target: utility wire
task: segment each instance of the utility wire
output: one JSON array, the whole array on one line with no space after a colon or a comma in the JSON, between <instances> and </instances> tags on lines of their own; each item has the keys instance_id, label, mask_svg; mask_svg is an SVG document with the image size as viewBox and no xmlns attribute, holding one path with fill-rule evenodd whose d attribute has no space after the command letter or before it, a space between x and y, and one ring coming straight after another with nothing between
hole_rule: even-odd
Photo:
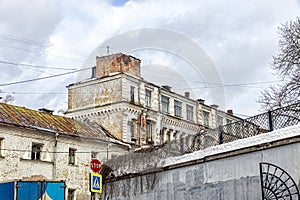
<instances>
[{"instance_id":1,"label":"utility wire","mask_svg":"<svg viewBox=\"0 0 300 200\"><path fill-rule=\"evenodd\" d=\"M7 65L22 66L37 68L49 69L62 70L78 70L75 68L65 68L53 67L45 66L33 65L20 63L10 62L2 60L0 60L0 63L7 64Z\"/></svg>"},{"instance_id":2,"label":"utility wire","mask_svg":"<svg viewBox=\"0 0 300 200\"><path fill-rule=\"evenodd\" d=\"M19 84L30 82L37 81L41 80L46 79L57 77L70 74L86 70L90 69L92 68L83 68L85 69L76 70L71 72L61 73L63 74L50 75L52 76L43 77L32 79L20 81L8 83L0 84L0 86L5 86Z\"/></svg>"}]
</instances>

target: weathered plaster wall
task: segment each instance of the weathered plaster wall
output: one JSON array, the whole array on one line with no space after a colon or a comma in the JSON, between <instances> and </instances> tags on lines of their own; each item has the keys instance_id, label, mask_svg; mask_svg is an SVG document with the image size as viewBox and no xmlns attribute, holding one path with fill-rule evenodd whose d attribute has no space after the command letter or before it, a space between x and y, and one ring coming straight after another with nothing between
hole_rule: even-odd
<instances>
[{"instance_id":1,"label":"weathered plaster wall","mask_svg":"<svg viewBox=\"0 0 300 200\"><path fill-rule=\"evenodd\" d=\"M1 149L0 164L0 181L9 181L13 179L20 179L33 176L41 177L41 179L58 180L66 180L67 188L76 189L76 195L81 197L76 199L90 199L89 184L89 173L91 172L89 164L91 160L91 152L98 152L97 157L100 161L104 162L107 158L107 150L109 158L126 153L125 149L113 144L107 148L108 143L80 138L67 137L59 135L57 145L55 148L55 135L43 132L28 129L5 126L0 126ZM31 147L32 143L37 143L42 145L42 151L49 151L41 153L41 160L31 160ZM68 157L69 155L69 148L76 149L75 158L75 165L70 165Z\"/></svg>"},{"instance_id":2,"label":"weathered plaster wall","mask_svg":"<svg viewBox=\"0 0 300 200\"><path fill-rule=\"evenodd\" d=\"M108 81L94 80L78 85L73 85L68 87L68 110L71 111L88 108L91 109L94 107L100 106L111 103L121 101L122 99L121 94L122 84L120 79L111 78Z\"/></svg>"}]
</instances>

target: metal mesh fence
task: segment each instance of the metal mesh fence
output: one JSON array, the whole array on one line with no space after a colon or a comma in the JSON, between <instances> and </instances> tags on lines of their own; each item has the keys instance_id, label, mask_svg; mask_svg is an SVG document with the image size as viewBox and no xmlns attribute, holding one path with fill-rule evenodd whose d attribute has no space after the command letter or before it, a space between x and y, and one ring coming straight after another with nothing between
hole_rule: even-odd
<instances>
[{"instance_id":1,"label":"metal mesh fence","mask_svg":"<svg viewBox=\"0 0 300 200\"><path fill-rule=\"evenodd\" d=\"M258 115L240 121L225 125L220 127L220 143L225 143L233 141L239 139L245 138L264 133L283 128L289 126L299 124L300 120L300 102L281 108L271 111Z\"/></svg>"},{"instance_id":2,"label":"metal mesh fence","mask_svg":"<svg viewBox=\"0 0 300 200\"><path fill-rule=\"evenodd\" d=\"M167 158L174 157L200 150L210 147L240 139L272 131L273 130L278 129L297 124L300 122L300 101L298 104L294 104L280 109L258 115L239 121L222 126L221 126L219 130L211 129L207 129L195 134L188 134L175 140L167 142L157 146L149 146L146 148L141 148L131 153L114 158L105 163L107 167L107 175L113 171L113 174L117 176L124 174L138 173L148 171L159 168L164 163Z\"/></svg>"}]
</instances>

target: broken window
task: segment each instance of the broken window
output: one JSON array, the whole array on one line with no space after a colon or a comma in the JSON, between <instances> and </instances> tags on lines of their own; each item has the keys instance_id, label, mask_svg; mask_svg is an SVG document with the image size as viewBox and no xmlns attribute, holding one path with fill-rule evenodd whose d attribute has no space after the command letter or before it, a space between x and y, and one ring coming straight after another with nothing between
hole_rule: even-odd
<instances>
[{"instance_id":1,"label":"broken window","mask_svg":"<svg viewBox=\"0 0 300 200\"><path fill-rule=\"evenodd\" d=\"M75 155L76 149L69 148L69 164L74 165L75 165Z\"/></svg>"},{"instance_id":2,"label":"broken window","mask_svg":"<svg viewBox=\"0 0 300 200\"><path fill-rule=\"evenodd\" d=\"M42 148L42 144L32 144L31 156L31 160L41 160L41 154Z\"/></svg>"}]
</instances>

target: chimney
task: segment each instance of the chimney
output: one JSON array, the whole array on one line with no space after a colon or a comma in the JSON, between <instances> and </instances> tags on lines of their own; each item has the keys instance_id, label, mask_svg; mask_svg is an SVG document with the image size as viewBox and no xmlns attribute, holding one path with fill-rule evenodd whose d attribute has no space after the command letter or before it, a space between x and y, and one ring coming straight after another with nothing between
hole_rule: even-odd
<instances>
[{"instance_id":1,"label":"chimney","mask_svg":"<svg viewBox=\"0 0 300 200\"><path fill-rule=\"evenodd\" d=\"M128 55L121 53L116 53L118 54L114 54L105 56L97 56L96 59L96 75L95 79L96 78L101 78L111 75L109 74L126 73L132 75L139 78L141 77L140 68L141 60L130 55Z\"/></svg>"},{"instance_id":2,"label":"chimney","mask_svg":"<svg viewBox=\"0 0 300 200\"><path fill-rule=\"evenodd\" d=\"M183 95L187 98L190 98L190 93L189 92L185 92L185 95Z\"/></svg>"},{"instance_id":3,"label":"chimney","mask_svg":"<svg viewBox=\"0 0 300 200\"><path fill-rule=\"evenodd\" d=\"M171 86L165 85L164 86L160 86L163 88L168 91L171 91Z\"/></svg>"},{"instance_id":4,"label":"chimney","mask_svg":"<svg viewBox=\"0 0 300 200\"><path fill-rule=\"evenodd\" d=\"M43 113L51 114L52 115L54 111L55 110L50 110L45 108L41 108L37 110Z\"/></svg>"},{"instance_id":5,"label":"chimney","mask_svg":"<svg viewBox=\"0 0 300 200\"><path fill-rule=\"evenodd\" d=\"M197 99L197 100L200 104L204 104L205 100L201 99Z\"/></svg>"},{"instance_id":6,"label":"chimney","mask_svg":"<svg viewBox=\"0 0 300 200\"><path fill-rule=\"evenodd\" d=\"M218 109L219 106L215 104L212 104L211 107L215 109Z\"/></svg>"},{"instance_id":7,"label":"chimney","mask_svg":"<svg viewBox=\"0 0 300 200\"><path fill-rule=\"evenodd\" d=\"M228 111L227 109L227 113L230 115L233 115L233 111L234 110L230 109Z\"/></svg>"}]
</instances>

